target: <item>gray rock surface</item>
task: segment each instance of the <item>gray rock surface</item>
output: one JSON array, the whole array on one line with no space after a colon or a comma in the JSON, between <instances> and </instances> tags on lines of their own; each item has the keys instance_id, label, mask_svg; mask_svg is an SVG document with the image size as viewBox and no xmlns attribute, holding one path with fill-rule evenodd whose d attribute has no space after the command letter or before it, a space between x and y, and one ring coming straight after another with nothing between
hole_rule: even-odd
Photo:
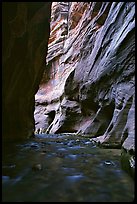
<instances>
[{"instance_id":1,"label":"gray rock surface","mask_svg":"<svg viewBox=\"0 0 137 204\"><path fill-rule=\"evenodd\" d=\"M41 83L40 88L35 97L40 106L36 106L36 113L37 109L41 108L42 103L45 102L43 114L47 114L47 108L49 113L55 111L51 118L49 126L45 120L45 128L37 119L38 114L35 114L36 129L39 126L45 131L50 133L69 132L74 132L77 134L89 134L95 141L100 143L103 147L121 147L129 151L132 147L134 155L134 140L135 136L134 129L135 129L134 120L135 111L133 103L135 92L135 82L134 78L135 64L135 2L52 2L51 31L49 42L49 46L47 58L48 68L43 76ZM49 121L48 116L46 121Z\"/></svg>"}]
</instances>

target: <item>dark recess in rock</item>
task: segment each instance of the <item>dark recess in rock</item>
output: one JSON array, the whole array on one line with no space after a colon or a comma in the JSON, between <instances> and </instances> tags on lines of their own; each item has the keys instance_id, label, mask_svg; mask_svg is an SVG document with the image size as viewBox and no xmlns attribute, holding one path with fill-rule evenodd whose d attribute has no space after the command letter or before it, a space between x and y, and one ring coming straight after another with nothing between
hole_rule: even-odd
<instances>
[{"instance_id":1,"label":"dark recess in rock","mask_svg":"<svg viewBox=\"0 0 137 204\"><path fill-rule=\"evenodd\" d=\"M34 117L35 101L35 94L38 90L40 81L43 73L46 62L45 61L45 57L47 53L49 33L50 33L50 20L51 2L46 3L42 2L3 2L2 5L2 41L3 39L2 48L2 122L2 128L3 140L19 140L33 135L35 127Z\"/></svg>"}]
</instances>

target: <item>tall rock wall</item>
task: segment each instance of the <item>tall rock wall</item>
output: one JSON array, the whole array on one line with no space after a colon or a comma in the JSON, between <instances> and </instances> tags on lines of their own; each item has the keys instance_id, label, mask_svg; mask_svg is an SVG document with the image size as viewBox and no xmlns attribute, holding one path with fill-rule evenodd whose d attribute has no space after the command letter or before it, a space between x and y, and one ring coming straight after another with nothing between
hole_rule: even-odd
<instances>
[{"instance_id":1,"label":"tall rock wall","mask_svg":"<svg viewBox=\"0 0 137 204\"><path fill-rule=\"evenodd\" d=\"M47 68L41 82L40 88L35 97L36 101L35 115L36 127L36 132L58 133L63 132L73 132L77 134L88 134L105 147L114 147L118 148L122 146L124 150L134 152L134 140L135 136L134 131L135 127L134 123L135 115L134 107L135 85L134 77L135 65L135 2L52 2L51 25L51 30L48 48L47 63Z\"/></svg>"},{"instance_id":2,"label":"tall rock wall","mask_svg":"<svg viewBox=\"0 0 137 204\"><path fill-rule=\"evenodd\" d=\"M35 127L34 118L35 94L38 90L40 81L46 64L45 61L48 45L48 41L50 30L50 23L51 3L37 2L3 2L2 5L2 129L3 139L17 139L26 138L32 135Z\"/></svg>"}]
</instances>

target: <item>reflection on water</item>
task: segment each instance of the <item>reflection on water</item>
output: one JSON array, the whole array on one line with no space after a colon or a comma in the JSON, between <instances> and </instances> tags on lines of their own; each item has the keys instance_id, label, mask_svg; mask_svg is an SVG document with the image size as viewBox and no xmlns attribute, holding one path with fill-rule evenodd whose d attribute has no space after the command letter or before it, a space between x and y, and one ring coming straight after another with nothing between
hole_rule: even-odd
<instances>
[{"instance_id":1,"label":"reflection on water","mask_svg":"<svg viewBox=\"0 0 137 204\"><path fill-rule=\"evenodd\" d=\"M131 202L134 198L134 181L121 169L120 162L120 150L116 149L101 149L97 147L91 142L89 138L80 137L78 138L72 134L48 135L39 135L35 138L21 143L11 144L7 144L3 147L2 194L3 201L12 202Z\"/></svg>"}]
</instances>

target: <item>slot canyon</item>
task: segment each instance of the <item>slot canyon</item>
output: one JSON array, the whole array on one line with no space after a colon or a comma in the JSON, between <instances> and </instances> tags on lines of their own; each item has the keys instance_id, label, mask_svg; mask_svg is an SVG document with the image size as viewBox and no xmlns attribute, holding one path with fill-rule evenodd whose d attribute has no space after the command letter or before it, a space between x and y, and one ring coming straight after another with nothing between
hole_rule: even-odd
<instances>
[{"instance_id":1,"label":"slot canyon","mask_svg":"<svg viewBox=\"0 0 137 204\"><path fill-rule=\"evenodd\" d=\"M3 202L80 202L129 202L134 200L135 149L135 2L2 2L2 192Z\"/></svg>"}]
</instances>

